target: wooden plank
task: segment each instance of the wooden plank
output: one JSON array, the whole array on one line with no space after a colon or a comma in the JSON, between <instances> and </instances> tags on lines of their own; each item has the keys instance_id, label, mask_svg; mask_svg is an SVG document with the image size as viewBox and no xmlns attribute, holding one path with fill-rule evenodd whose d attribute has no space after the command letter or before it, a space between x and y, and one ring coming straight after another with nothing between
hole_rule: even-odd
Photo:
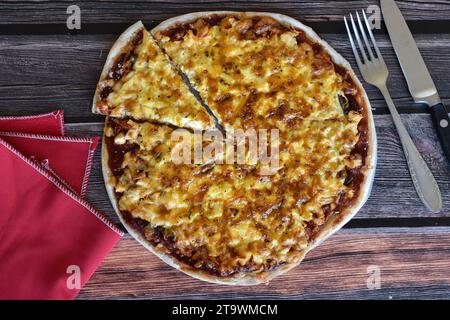
<instances>
[{"instance_id":1,"label":"wooden plank","mask_svg":"<svg viewBox=\"0 0 450 320\"><path fill-rule=\"evenodd\" d=\"M95 87L95 83L90 87L78 85L37 85L8 85L0 86L0 115L28 115L32 113L44 113L62 107L65 111L65 118L67 123L99 122L104 119L100 116L91 113L91 105ZM410 96L395 97L394 102L401 113L428 113L428 107L424 105L415 104ZM389 113L384 99L378 96L378 92L369 92L372 109L377 114L384 114ZM450 98L442 97L443 103L450 106ZM449 91L447 90L442 92L444 94Z\"/></svg>"},{"instance_id":2,"label":"wooden plank","mask_svg":"<svg viewBox=\"0 0 450 320\"><path fill-rule=\"evenodd\" d=\"M450 165L443 154L437 139L429 116L422 114L404 114L402 118L419 150L430 167L438 182L442 193L444 211L438 214L431 213L426 210L417 196L410 177L396 131L393 126L390 115L376 115L375 120L378 138L378 161L375 181L371 195L368 201L355 218L360 219L393 218L418 218L422 217L437 218L450 217ZM118 221L105 192L103 180L101 172L99 151L95 156L88 191L88 198L95 206L102 209L108 217L117 223ZM93 124L67 124L68 134L83 136L90 135L101 135L102 123Z\"/></svg>"},{"instance_id":3,"label":"wooden plank","mask_svg":"<svg viewBox=\"0 0 450 320\"><path fill-rule=\"evenodd\" d=\"M108 1L85 1L76 3L81 9L82 23L127 23L141 19L153 25L164 19L177 15L192 12L213 10L264 11L284 13L305 21L316 22L340 21L343 15L355 10L366 8L370 5L379 5L379 1L375 0L341 1L286 1L282 0L244 1L216 0L176 1L154 1L154 0L134 2L123 0L112 0ZM0 24L65 24L67 17L66 11L68 6L74 4L74 1L43 1L35 2L10 0L1 4L0 11ZM407 19L423 21L449 20L450 12L450 3L446 1L396 1Z\"/></svg>"},{"instance_id":4,"label":"wooden plank","mask_svg":"<svg viewBox=\"0 0 450 320\"><path fill-rule=\"evenodd\" d=\"M81 291L78 299L105 299L109 298L132 299L140 298L161 299L219 299L232 298L271 299L275 298L290 299L343 299L347 298L360 299L450 298L450 228L418 228L414 229L400 228L358 229L341 230L309 254L300 266L275 279L267 285L244 287L214 285L196 280L166 265L129 236L125 236L106 258L100 267ZM367 283L369 276L374 274L371 268L379 268L381 289L368 289Z\"/></svg>"},{"instance_id":5,"label":"wooden plank","mask_svg":"<svg viewBox=\"0 0 450 320\"><path fill-rule=\"evenodd\" d=\"M2 72L0 79L0 114L29 114L32 109L34 113L46 111L62 106L66 111L66 119L70 122L86 122L99 121L100 118L91 114L90 109L94 89L108 52L117 35L53 35L51 36L0 36L0 68ZM449 93L450 81L449 63L450 59L450 45L445 35L430 35L425 34L415 37L434 78L436 84L445 102L450 102L450 97ZM391 74L389 82L391 92L400 109L410 111L416 108L419 112L427 109L416 106L410 97L396 57L387 36L379 35L379 44L389 67ZM325 34L324 38L346 58L353 63L354 59L346 36L334 34ZM382 112L386 112L386 105L377 89L369 85L365 85L373 106Z\"/></svg>"}]
</instances>

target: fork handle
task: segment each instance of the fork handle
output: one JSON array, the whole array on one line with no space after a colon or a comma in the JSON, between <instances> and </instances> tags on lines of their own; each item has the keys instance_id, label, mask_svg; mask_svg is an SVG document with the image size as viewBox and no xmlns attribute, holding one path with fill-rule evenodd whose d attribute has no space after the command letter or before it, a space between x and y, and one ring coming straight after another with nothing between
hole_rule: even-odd
<instances>
[{"instance_id":1,"label":"fork handle","mask_svg":"<svg viewBox=\"0 0 450 320\"><path fill-rule=\"evenodd\" d=\"M391 114L401 142L414 186L420 198L427 208L436 213L442 209L442 203L441 194L438 185L433 176L430 170L415 146L408 132L403 123L385 84L379 88L386 101Z\"/></svg>"}]
</instances>

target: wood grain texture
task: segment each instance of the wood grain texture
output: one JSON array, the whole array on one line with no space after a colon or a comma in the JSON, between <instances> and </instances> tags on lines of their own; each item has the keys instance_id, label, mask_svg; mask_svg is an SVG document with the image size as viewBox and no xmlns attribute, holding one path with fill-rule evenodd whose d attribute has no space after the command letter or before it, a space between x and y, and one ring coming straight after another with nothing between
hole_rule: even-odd
<instances>
[{"instance_id":1,"label":"wood grain texture","mask_svg":"<svg viewBox=\"0 0 450 320\"><path fill-rule=\"evenodd\" d=\"M400 143L392 122L390 115L376 115L375 120L378 139L378 161L374 186L369 200L355 218L360 219L393 218L413 218L426 217L435 218L450 217L450 166L443 154L434 131L429 115L423 114L404 114L402 118L418 148L434 175L441 189L443 201L443 211L437 215L426 210L417 196L412 183ZM88 191L88 198L95 206L102 209L110 219L118 223L118 219L113 211L105 191L101 172L99 151L95 155ZM71 124L67 125L68 134L81 136L92 135L101 135L102 123L95 123L91 124Z\"/></svg>"},{"instance_id":2,"label":"wood grain texture","mask_svg":"<svg viewBox=\"0 0 450 320\"><path fill-rule=\"evenodd\" d=\"M0 68L2 72L0 79L0 114L30 114L30 107L35 112L43 112L62 106L66 112L66 121L71 122L93 122L102 119L90 113L92 98L98 78L109 50L118 35L93 35L7 36L2 35L0 39ZM450 43L447 35L432 35L424 34L416 37L417 41L440 93L445 103L450 104L450 75L448 63L442 61L450 61ZM380 46L391 73L389 84L392 95L400 110L407 111L415 110L423 112L426 108L414 104L410 96L394 52L386 35L377 36ZM339 52L354 65L354 60L346 35L325 34L324 38ZM372 106L380 112L386 112L386 105L377 89L365 84Z\"/></svg>"},{"instance_id":3,"label":"wood grain texture","mask_svg":"<svg viewBox=\"0 0 450 320\"><path fill-rule=\"evenodd\" d=\"M366 299L450 298L450 165L444 157L425 107L414 105L383 24L382 29L377 31L376 37L391 74L389 81L390 90L400 111L414 114L403 114L402 118L418 148L433 172L440 187L444 203L442 213L434 214L426 211L416 194L410 178L399 140L381 95L375 88L365 85L374 110L378 137L378 163L375 181L371 196L366 204L349 224L311 253L300 266L266 286L250 287L232 287L211 285L191 278L169 267L147 251L128 235L119 242L81 292L78 299L133 298L175 299L180 298L204 299L208 298L301 299L345 298ZM141 18L149 29L168 17L195 11L218 10L246 10L278 12L292 16L311 26L327 41L355 66L341 17L356 10L379 4L379 0L328 1L301 1L267 0L258 1L200 0L137 1L119 0L85 1L39 1L3 0L0 6L0 115L17 115L34 114L64 107L66 118L68 135L81 136L102 135L103 117L90 114L91 101L99 75L111 45L126 26ZM450 1L398 0L399 7L407 20L444 102L450 106ZM114 222L119 222L106 195L100 164L100 151L96 151L88 191L88 200ZM67 7L73 4L80 5L82 30L70 31L66 28ZM381 289L371 290L367 289L368 266L379 265L381 273Z\"/></svg>"},{"instance_id":4,"label":"wood grain texture","mask_svg":"<svg viewBox=\"0 0 450 320\"><path fill-rule=\"evenodd\" d=\"M80 293L78 299L96 299L109 298L132 299L140 298L163 299L203 299L212 298L217 299L234 298L271 299L275 298L290 299L342 299L346 298L363 299L404 299L417 297L426 298L446 298L450 289L450 228L419 228L415 229L389 228L357 229L342 230L311 252L300 265L286 274L274 279L270 284L248 287L234 287L209 284L194 279L166 265L129 236L125 236L113 250ZM381 289L368 290L367 283L371 266L379 267L381 278Z\"/></svg>"},{"instance_id":5,"label":"wood grain texture","mask_svg":"<svg viewBox=\"0 0 450 320\"><path fill-rule=\"evenodd\" d=\"M174 0L164 1L141 1L111 0L109 1L88 1L76 2L81 7L82 23L128 23L134 20L141 19L153 25L172 16L197 11L226 10L267 11L284 13L305 21L318 22L341 21L343 15L355 10L366 8L370 5L379 5L379 1L375 0L339 1L286 1L282 0L244 1L214 0L178 1ZM65 23L68 16L65 9L70 5L75 3L71 1L40 1L36 2L10 0L1 2L0 11L0 24L12 23L21 24L42 24L49 23L54 24ZM450 15L450 1L418 1L396 1L407 20L447 20Z\"/></svg>"}]
</instances>

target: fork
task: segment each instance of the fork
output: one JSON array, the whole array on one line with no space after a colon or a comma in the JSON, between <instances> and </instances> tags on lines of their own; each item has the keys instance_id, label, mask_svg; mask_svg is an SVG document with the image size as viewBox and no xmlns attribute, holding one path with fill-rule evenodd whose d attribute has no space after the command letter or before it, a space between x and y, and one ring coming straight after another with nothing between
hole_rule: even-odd
<instances>
[{"instance_id":1,"label":"fork","mask_svg":"<svg viewBox=\"0 0 450 320\"><path fill-rule=\"evenodd\" d=\"M352 28L361 56L359 54L357 49L346 17L343 17L353 52L358 66L363 77L366 82L378 88L386 101L401 142L413 183L418 194L425 206L433 212L438 213L442 208L442 201L439 188L430 170L415 146L407 130L403 124L386 85L389 73L385 62L380 52L364 11L362 10L364 20L365 28L357 11L356 17L359 30L357 27L351 13L350 18ZM370 44L365 29L366 29L370 37L371 45ZM359 34L361 33L364 43L363 45Z\"/></svg>"}]
</instances>

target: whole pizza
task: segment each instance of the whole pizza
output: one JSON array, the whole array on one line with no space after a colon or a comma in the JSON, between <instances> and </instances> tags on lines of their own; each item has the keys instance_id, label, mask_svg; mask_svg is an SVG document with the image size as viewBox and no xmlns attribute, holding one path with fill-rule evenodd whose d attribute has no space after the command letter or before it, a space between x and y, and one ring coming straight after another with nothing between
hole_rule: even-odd
<instances>
[{"instance_id":1,"label":"whole pizza","mask_svg":"<svg viewBox=\"0 0 450 320\"><path fill-rule=\"evenodd\" d=\"M105 123L102 156L103 171L107 189L116 212L131 235L168 264L196 278L217 283L243 285L263 283L296 266L313 247L344 225L359 209L368 197L373 179L376 159L376 138L370 105L364 90L348 63L341 56L310 29L296 20L281 14L221 11L192 13L167 20L148 32L140 21L135 23L122 34L111 49L99 81L93 102L93 112L108 115ZM216 152L198 161L174 161L173 156L181 142L173 137L182 130L185 140L194 142L198 133L219 132L223 135L203 140L200 144L228 142L232 132L266 130L277 147L276 165L268 168L268 163L245 161L227 157L227 152ZM250 156L246 150L243 160Z\"/></svg>"}]
</instances>

